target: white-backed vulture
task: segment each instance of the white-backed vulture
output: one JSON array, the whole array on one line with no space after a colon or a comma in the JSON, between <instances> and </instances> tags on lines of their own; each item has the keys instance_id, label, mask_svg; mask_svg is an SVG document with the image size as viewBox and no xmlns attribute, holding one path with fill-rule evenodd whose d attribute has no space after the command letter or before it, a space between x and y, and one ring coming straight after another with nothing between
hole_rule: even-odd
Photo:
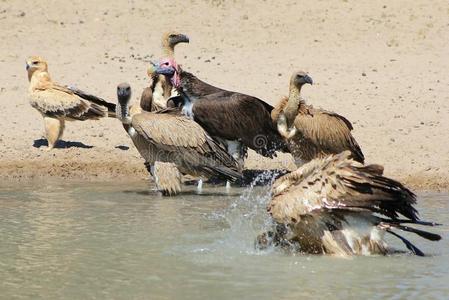
<instances>
[{"instance_id":1,"label":"white-backed vulture","mask_svg":"<svg viewBox=\"0 0 449 300\"><path fill-rule=\"evenodd\" d=\"M233 181L241 177L239 164L195 122L181 114L179 110L170 108L153 112L129 112L129 105L131 89L128 83L122 83L117 88L118 101L117 110L117 115L124 125L139 152L146 162L147 166L151 171L160 190L173 194L179 192L179 188L169 188L162 186L163 182L171 182L171 186L180 186L181 176L172 176L167 180L159 178L157 172L154 172L154 163L159 162L173 163L178 169L180 173L202 178L215 177Z\"/></svg>"},{"instance_id":2,"label":"white-backed vulture","mask_svg":"<svg viewBox=\"0 0 449 300\"><path fill-rule=\"evenodd\" d=\"M271 113L272 119L277 125L279 133L287 140L289 149L298 165L309 161L315 158L319 158L324 157L329 154L336 154L346 150L351 151L353 158L362 163L364 162L364 156L358 144L351 133L352 125L347 119L342 116L332 112L314 108L310 105L307 105L300 94L302 86L307 83L312 84L312 79L304 72L300 71L294 73L290 79L289 96L282 99Z\"/></svg>"},{"instance_id":3,"label":"white-backed vulture","mask_svg":"<svg viewBox=\"0 0 449 300\"><path fill-rule=\"evenodd\" d=\"M261 235L257 238L256 245L262 248L270 244L284 246L288 245L301 252L312 254L328 254L340 256L357 255L386 254L391 251L383 238L385 231L399 238L413 254L424 255L420 250L394 230L400 230L414 233L429 240L436 241L442 239L439 235L420 230L403 224L427 225L432 226L437 224L419 220L417 210L413 207L416 203L416 196L399 182L383 176L383 167L378 165L364 165L352 159L349 150L336 155L330 155L321 159L315 159L305 164L296 170L277 179L272 186L272 198L268 205L267 210L275 222L275 230Z\"/></svg>"},{"instance_id":4,"label":"white-backed vulture","mask_svg":"<svg viewBox=\"0 0 449 300\"><path fill-rule=\"evenodd\" d=\"M178 92L183 113L197 122L212 136L227 145L228 152L241 161L245 155L247 147L266 157L275 157L275 151L288 151L285 143L272 122L270 115L273 107L258 98L236 92L228 91L210 85L200 80L192 74L181 69L173 58L163 58L156 72L166 75Z\"/></svg>"},{"instance_id":5,"label":"white-backed vulture","mask_svg":"<svg viewBox=\"0 0 449 300\"><path fill-rule=\"evenodd\" d=\"M104 117L115 116L115 105L107 102L99 98L90 98L88 94L80 92L78 93L73 91L66 87L57 84L52 81L48 71L48 66L46 61L40 57L36 56L30 56L26 62L26 67L30 84L28 92L31 106L40 112L44 119L45 133L48 143L48 150L52 149L61 137L63 133L65 125L65 121L83 120L95 120Z\"/></svg>"},{"instance_id":6,"label":"white-backed vulture","mask_svg":"<svg viewBox=\"0 0 449 300\"><path fill-rule=\"evenodd\" d=\"M181 181L182 175L174 163L155 161L147 161L146 159L144 164L149 173L153 176L157 189L165 195L173 195L179 193L181 190ZM141 98L140 105L130 105L128 114L131 119L135 115L144 112L148 112L155 111L152 95L152 90L147 90L147 97ZM140 138L140 136L134 134L134 131L126 121L123 125L125 130L133 142L136 148L143 158L147 158L149 149L148 144L145 139ZM130 99L131 95L131 89L128 83L123 83L118 85L117 90L118 99L123 98L122 103L124 103ZM119 118L127 113L124 110L125 106L119 106Z\"/></svg>"},{"instance_id":7,"label":"white-backed vulture","mask_svg":"<svg viewBox=\"0 0 449 300\"><path fill-rule=\"evenodd\" d=\"M143 90L141 97L141 101L145 103L145 102L149 102L146 98L151 95L153 106L144 110L148 111L155 111L161 109L167 108L167 101L172 95L173 86L171 84L169 80L167 80L165 76L156 74L156 66L150 61L150 65L147 70L147 74L150 79L150 85ZM180 43L189 43L189 39L187 35L175 32L168 32L163 35L161 44L163 56L174 58L174 50L176 45Z\"/></svg>"}]
</instances>

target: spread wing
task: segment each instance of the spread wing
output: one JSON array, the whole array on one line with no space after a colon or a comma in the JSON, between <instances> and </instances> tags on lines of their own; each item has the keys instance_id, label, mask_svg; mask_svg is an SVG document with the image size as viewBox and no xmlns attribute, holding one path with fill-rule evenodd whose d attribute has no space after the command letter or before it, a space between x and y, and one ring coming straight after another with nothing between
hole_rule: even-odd
<instances>
[{"instance_id":1,"label":"spread wing","mask_svg":"<svg viewBox=\"0 0 449 300\"><path fill-rule=\"evenodd\" d=\"M313 213L336 211L371 211L396 219L400 214L412 220L418 220L417 212L413 205L417 202L414 194L397 181L382 176L383 168L377 165L371 165L365 166L349 158L351 154L348 150L340 154L329 156L323 159L312 160L297 170L278 179L273 186L273 197L268 206L268 210L275 220L280 223L286 223L295 222L305 215Z\"/></svg>"},{"instance_id":2,"label":"spread wing","mask_svg":"<svg viewBox=\"0 0 449 300\"><path fill-rule=\"evenodd\" d=\"M335 113L309 107L304 111L300 111L294 122L296 128L306 140L308 140L322 149L326 153L339 153L346 150L350 150L354 159L360 162L364 163L364 156L360 147L351 133L352 125L347 119L342 116Z\"/></svg>"},{"instance_id":3,"label":"spread wing","mask_svg":"<svg viewBox=\"0 0 449 300\"><path fill-rule=\"evenodd\" d=\"M67 119L78 120L96 119L108 116L108 109L105 107L81 98L68 88L50 83L47 87L35 90L30 93L30 101L31 105L43 114L47 116Z\"/></svg>"}]
</instances>

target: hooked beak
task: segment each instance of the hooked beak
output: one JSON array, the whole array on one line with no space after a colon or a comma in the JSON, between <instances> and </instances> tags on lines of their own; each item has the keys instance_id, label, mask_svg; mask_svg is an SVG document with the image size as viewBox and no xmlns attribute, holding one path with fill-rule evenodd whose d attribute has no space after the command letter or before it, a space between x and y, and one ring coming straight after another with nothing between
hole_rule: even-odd
<instances>
[{"instance_id":1,"label":"hooked beak","mask_svg":"<svg viewBox=\"0 0 449 300\"><path fill-rule=\"evenodd\" d=\"M304 78L305 83L309 83L309 84L313 85L313 81L311 77L309 75L305 75Z\"/></svg>"},{"instance_id":2,"label":"hooked beak","mask_svg":"<svg viewBox=\"0 0 449 300\"><path fill-rule=\"evenodd\" d=\"M28 71L30 68L30 66L27 62L26 64L26 70Z\"/></svg>"},{"instance_id":3,"label":"hooked beak","mask_svg":"<svg viewBox=\"0 0 449 300\"><path fill-rule=\"evenodd\" d=\"M177 39L177 43L189 43L189 37L187 35L181 34L179 35L178 35Z\"/></svg>"},{"instance_id":4,"label":"hooked beak","mask_svg":"<svg viewBox=\"0 0 449 300\"><path fill-rule=\"evenodd\" d=\"M156 69L156 74L158 74L168 76L172 76L174 75L176 71L174 67L170 66L162 66L164 67L158 66Z\"/></svg>"}]
</instances>

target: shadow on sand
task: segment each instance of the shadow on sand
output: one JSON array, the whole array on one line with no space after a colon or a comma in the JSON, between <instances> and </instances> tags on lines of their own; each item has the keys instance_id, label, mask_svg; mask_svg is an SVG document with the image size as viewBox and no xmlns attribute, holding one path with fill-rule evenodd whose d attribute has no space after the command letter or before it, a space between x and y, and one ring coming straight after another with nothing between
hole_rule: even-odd
<instances>
[{"instance_id":1,"label":"shadow on sand","mask_svg":"<svg viewBox=\"0 0 449 300\"><path fill-rule=\"evenodd\" d=\"M80 142L76 142L59 140L56 144L54 148L60 149L73 148L80 148L89 149L94 147L94 146L83 144L85 143ZM33 147L38 148L43 147L47 147L48 143L46 139L36 139L38 140L34 140Z\"/></svg>"}]
</instances>

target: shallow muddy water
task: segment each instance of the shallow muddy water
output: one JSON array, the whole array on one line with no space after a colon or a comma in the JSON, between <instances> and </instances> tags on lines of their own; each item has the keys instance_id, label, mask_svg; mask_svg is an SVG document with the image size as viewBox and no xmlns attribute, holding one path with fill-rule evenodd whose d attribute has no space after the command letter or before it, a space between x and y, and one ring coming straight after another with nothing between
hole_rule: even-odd
<instances>
[{"instance_id":1,"label":"shallow muddy water","mask_svg":"<svg viewBox=\"0 0 449 300\"><path fill-rule=\"evenodd\" d=\"M441 242L431 242L405 234L429 256L423 258L404 254L385 257L360 257L345 259L320 256L288 255L274 250L259 252L253 246L255 236L263 230L269 220L264 208L267 200L267 188L245 189L232 189L230 195L221 187L205 187L201 195L196 194L194 187L188 187L185 193L176 197L162 197L155 193L143 182L129 184L120 183L90 184L23 184L19 186L0 186L0 299L7 299L206 299L407 299L449 299L449 193L426 193L418 195L421 218L447 224L431 230L444 236ZM392 239L394 245L402 249L403 245Z\"/></svg>"}]
</instances>

